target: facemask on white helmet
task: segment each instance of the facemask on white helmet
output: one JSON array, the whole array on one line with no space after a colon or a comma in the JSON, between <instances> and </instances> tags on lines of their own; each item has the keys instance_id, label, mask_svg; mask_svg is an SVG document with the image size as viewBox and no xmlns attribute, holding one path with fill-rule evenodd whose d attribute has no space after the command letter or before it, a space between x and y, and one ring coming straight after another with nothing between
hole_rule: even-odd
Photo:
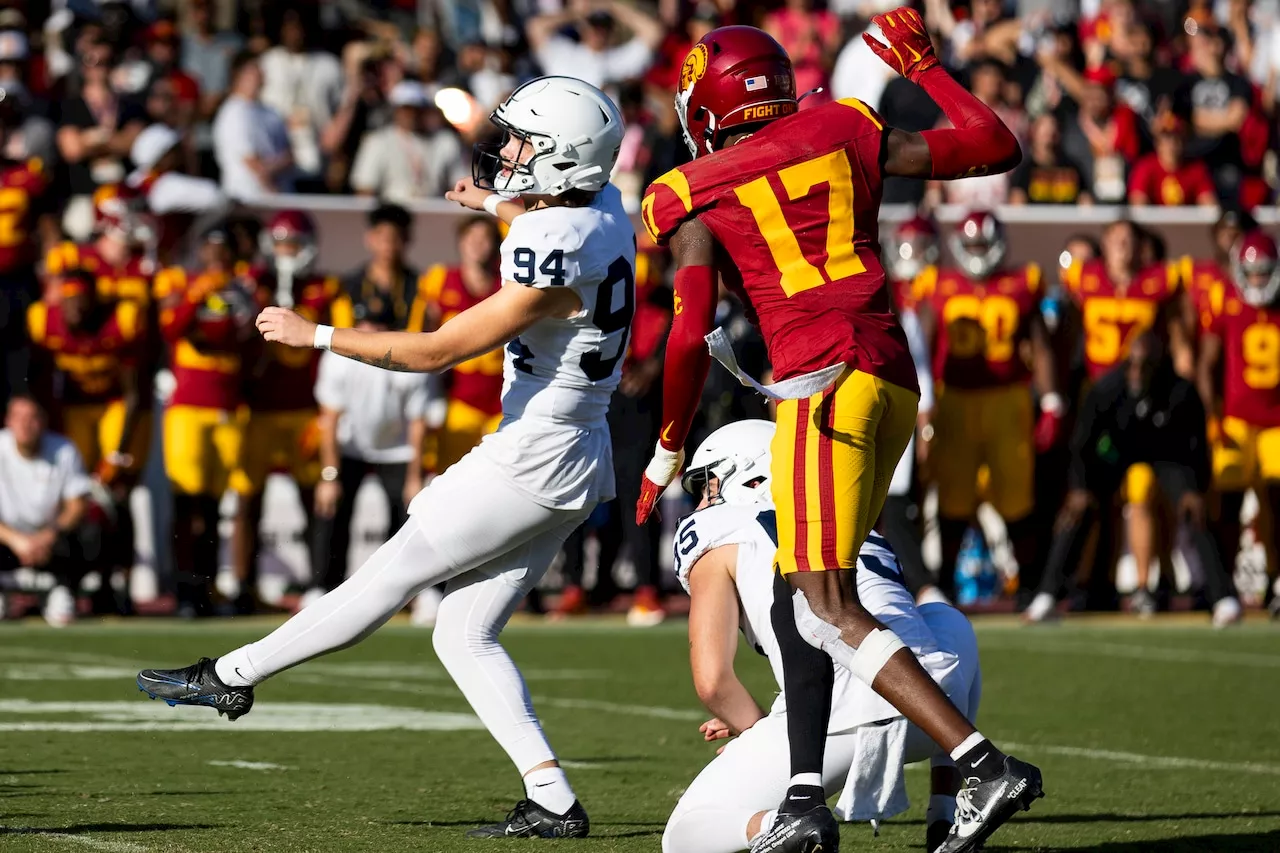
<instances>
[{"instance_id":1,"label":"facemask on white helmet","mask_svg":"<svg viewBox=\"0 0 1280 853\"><path fill-rule=\"evenodd\" d=\"M509 195L560 195L570 190L598 191L606 185L617 159L624 131L622 115L611 99L598 89L582 81L566 77L542 77L518 87L494 112L490 121L504 132L503 141L475 144L473 160L473 177L477 186Z\"/></svg>"},{"instance_id":2,"label":"facemask on white helmet","mask_svg":"<svg viewBox=\"0 0 1280 853\"><path fill-rule=\"evenodd\" d=\"M682 487L696 498L701 498L710 480L718 480L718 493L710 498L710 503L747 506L762 502L771 502L770 489L771 444L775 431L774 423L761 420L745 420L726 425L715 431L705 439L694 454L682 479Z\"/></svg>"}]
</instances>

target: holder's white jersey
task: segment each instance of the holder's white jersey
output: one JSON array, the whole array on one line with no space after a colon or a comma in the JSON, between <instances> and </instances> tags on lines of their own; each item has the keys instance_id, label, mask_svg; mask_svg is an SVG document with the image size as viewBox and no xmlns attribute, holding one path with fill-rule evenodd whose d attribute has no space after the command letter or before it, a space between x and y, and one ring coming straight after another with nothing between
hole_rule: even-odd
<instances>
[{"instance_id":1,"label":"holder's white jersey","mask_svg":"<svg viewBox=\"0 0 1280 853\"><path fill-rule=\"evenodd\" d=\"M688 592L688 576L702 555L720 546L737 545L736 586L740 604L741 628L749 644L768 659L780 691L784 684L782 658L772 626L776 518L773 505L763 502L752 506L716 505L695 512L680 522L674 542L677 577ZM953 654L939 649L936 639L917 609L912 596L903 583L901 567L887 541L873 532L861 547L855 576L860 603L887 627L896 633L936 679L956 668L959 659ZM836 666L829 732L833 733L899 716L899 711L842 667ZM784 708L784 696L779 693L773 710Z\"/></svg>"},{"instance_id":2,"label":"holder's white jersey","mask_svg":"<svg viewBox=\"0 0 1280 853\"><path fill-rule=\"evenodd\" d=\"M635 232L616 188L610 183L585 207L557 207L534 210L515 218L501 248L502 280L536 288L569 287L581 298L582 311L570 319L547 319L539 321L507 345L504 367L503 409L505 418L531 418L592 427L604 423L612 393L619 383L634 307Z\"/></svg>"}]
</instances>

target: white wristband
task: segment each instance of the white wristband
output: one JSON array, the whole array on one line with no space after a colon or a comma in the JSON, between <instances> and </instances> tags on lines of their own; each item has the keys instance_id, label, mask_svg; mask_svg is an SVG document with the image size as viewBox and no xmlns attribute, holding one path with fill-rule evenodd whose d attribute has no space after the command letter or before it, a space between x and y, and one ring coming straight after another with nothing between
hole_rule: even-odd
<instances>
[{"instance_id":1,"label":"white wristband","mask_svg":"<svg viewBox=\"0 0 1280 853\"><path fill-rule=\"evenodd\" d=\"M314 335L313 344L313 348L319 349L330 350L332 339L334 332L334 327L329 325L317 325Z\"/></svg>"},{"instance_id":2,"label":"white wristband","mask_svg":"<svg viewBox=\"0 0 1280 853\"><path fill-rule=\"evenodd\" d=\"M483 203L483 207L486 212L495 217L498 217L498 207L506 200L499 193L492 193L486 197Z\"/></svg>"}]
</instances>

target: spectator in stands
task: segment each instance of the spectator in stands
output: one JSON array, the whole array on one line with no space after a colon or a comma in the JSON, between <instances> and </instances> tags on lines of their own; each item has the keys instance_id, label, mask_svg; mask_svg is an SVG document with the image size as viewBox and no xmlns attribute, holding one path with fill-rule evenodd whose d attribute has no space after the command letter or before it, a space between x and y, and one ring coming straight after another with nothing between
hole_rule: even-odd
<instances>
[{"instance_id":1,"label":"spectator in stands","mask_svg":"<svg viewBox=\"0 0 1280 853\"><path fill-rule=\"evenodd\" d=\"M217 31L213 14L213 0L189 0L190 26L181 39L181 69L198 81L202 95L201 114L206 119L212 118L231 86L231 66L236 55L243 45L243 39L237 32Z\"/></svg>"},{"instance_id":2,"label":"spectator in stands","mask_svg":"<svg viewBox=\"0 0 1280 853\"><path fill-rule=\"evenodd\" d=\"M352 187L360 195L376 195L391 201L406 204L416 199L439 198L465 174L461 146L456 134L447 127L429 128L428 121L439 123L439 114L433 108L423 86L418 82L402 81L391 92L389 100L394 109L392 124L365 137L356 156L350 179Z\"/></svg>"},{"instance_id":3,"label":"spectator in stands","mask_svg":"<svg viewBox=\"0 0 1280 853\"><path fill-rule=\"evenodd\" d=\"M234 59L231 70L231 91L218 112L213 128L214 151L220 171L223 190L234 200L248 201L273 192L288 192L293 190L293 163L288 132L281 116L260 100L263 83L262 72L258 59L254 55L242 52Z\"/></svg>"},{"instance_id":4,"label":"spectator in stands","mask_svg":"<svg viewBox=\"0 0 1280 853\"><path fill-rule=\"evenodd\" d=\"M339 105L343 89L342 66L333 54L313 47L311 33L314 23L295 8L287 8L282 17L278 45L262 54L261 63L263 77L262 102L285 119L294 163L299 172L311 178L318 178L322 172L320 135L330 122Z\"/></svg>"},{"instance_id":5,"label":"spectator in stands","mask_svg":"<svg viewBox=\"0 0 1280 853\"><path fill-rule=\"evenodd\" d=\"M125 176L125 160L135 137L147 123L144 111L118 95L111 83L110 74L114 59L114 49L106 41L93 41L86 45L78 57L82 79L78 92L64 100L61 107L56 140L60 156L68 164L66 194L71 197L63 221L64 229L76 239L85 239L92 226L92 212L90 200L98 186L122 181Z\"/></svg>"},{"instance_id":6,"label":"spectator in stands","mask_svg":"<svg viewBox=\"0 0 1280 853\"><path fill-rule=\"evenodd\" d=\"M570 0L564 11L535 17L528 22L526 30L529 43L545 74L574 76L600 88L642 76L654 60L655 52L663 41L665 31L660 21L634 6L615 0ZM613 45L615 26L619 23L631 32L631 37L621 44ZM566 28L571 28L578 36L575 40L561 33Z\"/></svg>"},{"instance_id":7,"label":"spectator in stands","mask_svg":"<svg viewBox=\"0 0 1280 853\"><path fill-rule=\"evenodd\" d=\"M1019 138L1025 137L1025 117L1020 108L1011 105L1006 101L1005 93L1008 71L1006 66L994 59L978 59L970 66L969 85L973 95L992 109ZM932 182L929 197L972 209L991 209L1008 201L1011 177L1008 173L978 176L959 182ZM949 127L950 123L943 118L939 126Z\"/></svg>"},{"instance_id":8,"label":"spectator in stands","mask_svg":"<svg viewBox=\"0 0 1280 853\"><path fill-rule=\"evenodd\" d=\"M1056 524L1052 549L1038 593L1024 616L1030 621L1041 621L1051 616L1069 578L1081 558L1094 516L1109 511L1131 465L1148 464L1154 468L1162 490L1188 531L1204 572L1205 594L1212 607L1214 624L1221 627L1240 620L1241 612L1232 579L1207 528L1205 498L1211 475L1204 406L1194 384L1177 376L1159 334L1146 331L1133 344L1125 361L1095 385L1084 402L1071 442L1070 491Z\"/></svg>"},{"instance_id":9,"label":"spectator in stands","mask_svg":"<svg viewBox=\"0 0 1280 853\"><path fill-rule=\"evenodd\" d=\"M5 27L0 33L0 90L4 91L6 100L11 100L17 104L21 124L7 135L4 148L0 153L6 159L19 161L34 157L40 158L49 170L56 164L57 151L54 125L47 116L45 105L37 101L30 90L28 69L30 56L29 42L26 35L21 29L21 15L15 9L0 10L0 25ZM18 19L19 26L9 30L5 23L12 24L14 14Z\"/></svg>"},{"instance_id":10,"label":"spectator in stands","mask_svg":"<svg viewBox=\"0 0 1280 853\"><path fill-rule=\"evenodd\" d=\"M151 67L149 83L151 87L162 80L169 84L177 111L163 116L170 125L181 127L189 127L198 115L200 103L200 86L198 81L181 67L181 39L176 26L172 20L163 19L157 21L148 28L146 36L146 57Z\"/></svg>"},{"instance_id":11,"label":"spectator in stands","mask_svg":"<svg viewBox=\"0 0 1280 853\"><path fill-rule=\"evenodd\" d=\"M1117 101L1127 106L1147 123L1153 122L1158 113L1172 105L1173 99L1182 81L1182 76L1178 70L1158 61L1155 53L1156 47L1150 24L1137 18L1114 35L1111 44L1111 52L1120 67L1115 89Z\"/></svg>"},{"instance_id":12,"label":"spectator in stands","mask_svg":"<svg viewBox=\"0 0 1280 853\"><path fill-rule=\"evenodd\" d=\"M412 233L412 218L409 212L399 205L387 203L376 207L369 213L364 241L369 260L351 270L342 279L343 288L354 305L364 305L369 312L380 315L386 306L395 318L389 327L395 330L423 331L425 305L416 297L420 272L406 262L406 253Z\"/></svg>"},{"instance_id":13,"label":"spectator in stands","mask_svg":"<svg viewBox=\"0 0 1280 853\"><path fill-rule=\"evenodd\" d=\"M830 100L830 75L841 46L841 33L839 21L834 13L827 9L814 7L813 0L787 0L783 6L768 13L763 20L763 29L775 38L791 56L795 77L797 95L803 95L821 87L825 92L806 98L805 105L816 105Z\"/></svg>"},{"instance_id":14,"label":"spectator in stands","mask_svg":"<svg viewBox=\"0 0 1280 853\"><path fill-rule=\"evenodd\" d=\"M23 567L40 568L53 574L57 585L49 592L44 609L45 619L54 627L68 624L75 619L75 589L98 555L99 545L92 528L86 525L91 486L76 448L66 438L46 430L45 413L32 397L19 395L11 398L6 409L5 429L0 432L0 571Z\"/></svg>"},{"instance_id":15,"label":"spectator in stands","mask_svg":"<svg viewBox=\"0 0 1280 853\"><path fill-rule=\"evenodd\" d=\"M345 87L337 110L321 137L322 150L329 161L326 177L330 191L350 192L347 186L348 175L363 139L372 132L390 124L394 110L388 102L389 93L404 78L404 70L393 57L370 42L352 42L344 51Z\"/></svg>"},{"instance_id":16,"label":"spectator in stands","mask_svg":"<svg viewBox=\"0 0 1280 853\"><path fill-rule=\"evenodd\" d=\"M1097 202L1116 203L1124 200L1127 192L1127 165L1136 161L1141 151L1141 123L1136 114L1126 106L1114 102L1114 74L1106 67L1093 70L1088 79L1056 56L1041 54L1042 67L1078 105L1078 109L1066 121L1063 128L1063 151L1082 171L1085 186Z\"/></svg>"},{"instance_id":17,"label":"spectator in stands","mask_svg":"<svg viewBox=\"0 0 1280 853\"><path fill-rule=\"evenodd\" d=\"M1175 107L1190 118L1191 134L1186 150L1188 159L1203 161L1213 174L1220 196L1228 200L1236 199L1243 176L1243 164L1240 133L1249 116L1253 95L1250 82L1225 68L1226 34L1214 25L1200 25L1189 39L1189 57L1191 72L1178 92Z\"/></svg>"},{"instance_id":18,"label":"spectator in stands","mask_svg":"<svg viewBox=\"0 0 1280 853\"><path fill-rule=\"evenodd\" d=\"M347 573L352 517L357 491L367 475L375 475L384 492L389 506L389 530L394 531L405 522L407 505L423 487L422 459L428 403L440 393L438 376L388 371L328 352L321 356L315 390L319 411L321 478L315 489L315 539L313 545L313 587L303 599L304 607L342 583ZM375 297L372 301L355 304L356 329L384 331L403 327L391 303Z\"/></svg>"},{"instance_id":19,"label":"spectator in stands","mask_svg":"<svg viewBox=\"0 0 1280 853\"><path fill-rule=\"evenodd\" d=\"M1070 204L1091 203L1092 197L1084 185L1080 170L1062 151L1059 122L1053 113L1043 113L1031 123L1030 143L1021 164L1012 174L1009 202L1016 205L1031 204Z\"/></svg>"},{"instance_id":20,"label":"spectator in stands","mask_svg":"<svg viewBox=\"0 0 1280 853\"><path fill-rule=\"evenodd\" d=\"M1190 160L1185 156L1186 124L1173 113L1165 113L1157 118L1152 128L1155 139L1155 151L1144 156L1134 165L1129 181L1128 200L1130 205L1177 206L1190 205L1213 206L1218 203L1211 174L1202 160Z\"/></svg>"}]
</instances>

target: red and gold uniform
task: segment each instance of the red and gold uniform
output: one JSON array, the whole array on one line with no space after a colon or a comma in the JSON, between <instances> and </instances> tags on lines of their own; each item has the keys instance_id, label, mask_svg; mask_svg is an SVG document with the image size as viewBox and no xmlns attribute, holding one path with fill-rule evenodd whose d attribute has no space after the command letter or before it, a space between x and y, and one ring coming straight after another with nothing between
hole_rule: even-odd
<instances>
[{"instance_id":1,"label":"red and gold uniform","mask_svg":"<svg viewBox=\"0 0 1280 853\"><path fill-rule=\"evenodd\" d=\"M1196 260L1190 257L1184 257L1179 263L1179 272L1184 292L1189 300L1197 318L1196 329L1207 330L1212 323L1215 316L1221 312L1227 295L1232 292L1232 286L1228 275L1215 260Z\"/></svg>"},{"instance_id":2,"label":"red and gold uniform","mask_svg":"<svg viewBox=\"0 0 1280 853\"><path fill-rule=\"evenodd\" d=\"M932 276L922 276L915 297L929 305L938 322L932 361L938 396L933 421L935 436L930 465L939 487L939 513L946 518L969 519L979 505L978 477L983 465L990 471L986 497L1005 520L1025 517L1032 509L1034 497L1033 409L1028 384L1032 375L1021 346L1030 336L1031 324L1039 305L1041 277L1039 266L1032 264L1022 270L997 272L977 282L954 270L943 270Z\"/></svg>"},{"instance_id":3,"label":"red and gold uniform","mask_svg":"<svg viewBox=\"0 0 1280 853\"><path fill-rule=\"evenodd\" d=\"M39 248L36 221L43 209L44 198L49 186L49 177L38 157L20 163L8 162L0 166L0 279L16 279L31 280L35 264L39 258Z\"/></svg>"},{"instance_id":4,"label":"red and gold uniform","mask_svg":"<svg viewBox=\"0 0 1280 853\"><path fill-rule=\"evenodd\" d=\"M1127 358L1132 341L1153 327L1178 296L1180 275L1177 266L1154 266L1136 274L1128 287L1122 290L1111 281L1101 261L1074 263L1064 274L1064 282L1081 310L1085 339L1085 362L1089 380L1095 381Z\"/></svg>"},{"instance_id":5,"label":"red and gold uniform","mask_svg":"<svg viewBox=\"0 0 1280 853\"><path fill-rule=\"evenodd\" d=\"M1166 311L1173 310L1179 292L1180 272L1175 265L1157 265L1136 273L1129 286L1122 290L1111 281L1101 260L1083 263L1075 263L1064 272L1064 282L1080 308L1085 340L1084 352L1087 375L1090 384L1117 367L1128 355L1132 342L1155 325ZM1155 487L1154 470L1144 463L1129 467L1126 477L1125 495L1131 503L1147 503Z\"/></svg>"},{"instance_id":6,"label":"red and gold uniform","mask_svg":"<svg viewBox=\"0 0 1280 853\"><path fill-rule=\"evenodd\" d=\"M176 383L164 417L164 451L166 472L176 493L220 497L227 489L241 453L242 425L238 411L242 402L242 350L247 329L257 311L252 291L244 279L213 271L189 273L181 268L166 268L157 275L156 291L164 306L160 312L161 332L169 348L169 364Z\"/></svg>"},{"instance_id":7,"label":"red and gold uniform","mask_svg":"<svg viewBox=\"0 0 1280 853\"><path fill-rule=\"evenodd\" d=\"M500 348L457 365L446 376L448 406L444 424L434 432L434 442L430 442L426 452L426 468L441 474L477 445L484 436L495 431L501 423L504 350ZM465 286L460 268L435 266L423 275L418 287L419 298L429 311L437 314L441 325L487 298L474 296ZM501 285L500 280L494 280L494 292ZM415 310L411 314L425 313Z\"/></svg>"},{"instance_id":8,"label":"red and gold uniform","mask_svg":"<svg viewBox=\"0 0 1280 853\"><path fill-rule=\"evenodd\" d=\"M883 179L879 167L886 126L877 114L857 99L847 99L772 120L747 140L673 170L655 181L642 201L642 219L653 240L664 244L685 220L696 218L708 227L732 262L719 265L726 285L740 297L763 334L776 380L791 379L842 363L848 367L827 390L802 399L782 400L778 406L778 427L773 446L773 493L778 515L779 567L784 573L854 567L858 549L882 507L892 473L914 430L918 398L915 372L904 334L896 319L878 252L878 215ZM762 121L779 115L778 105L753 107Z\"/></svg>"},{"instance_id":9,"label":"red and gold uniform","mask_svg":"<svg viewBox=\"0 0 1280 853\"><path fill-rule=\"evenodd\" d=\"M94 244L77 244L70 242L63 242L51 248L46 258L46 273L55 277L65 270L80 268L88 271L96 277L98 295L104 302L131 301L145 308L151 305L153 297L154 264L141 254L134 254L121 266L110 264Z\"/></svg>"},{"instance_id":10,"label":"red and gold uniform","mask_svg":"<svg viewBox=\"0 0 1280 853\"><path fill-rule=\"evenodd\" d=\"M103 308L110 313L96 330L73 330L64 319L60 306L40 301L28 308L27 325L32 344L50 354L53 367L63 378L53 414L53 426L68 437L80 452L87 470L96 470L109 454L119 452L133 457L129 472L136 473L145 461L150 439L150 421L141 417L136 422L128 447L121 447L126 413L122 375L126 368L136 368L142 349L144 317L135 303L123 302Z\"/></svg>"},{"instance_id":11,"label":"red and gold uniform","mask_svg":"<svg viewBox=\"0 0 1280 853\"><path fill-rule=\"evenodd\" d=\"M1280 483L1280 307L1251 307L1232 292L1225 298L1222 309L1210 321L1208 332L1219 337L1222 343L1222 419L1220 433L1214 443L1213 456L1215 484L1224 491L1243 491L1261 482Z\"/></svg>"},{"instance_id":12,"label":"red and gold uniform","mask_svg":"<svg viewBox=\"0 0 1280 853\"><path fill-rule=\"evenodd\" d=\"M274 471L288 473L303 489L314 486L320 475L319 440L316 423L317 407L313 392L321 351L291 348L277 343L264 343L245 372L244 398L249 411L244 433L240 463L232 478L232 489L243 495L259 494L263 489L268 475ZM353 305L336 278L313 274L302 277L293 284L293 310L310 321L342 328L353 326ZM270 271L255 273L258 301L263 306L271 303L276 289L276 275Z\"/></svg>"}]
</instances>

